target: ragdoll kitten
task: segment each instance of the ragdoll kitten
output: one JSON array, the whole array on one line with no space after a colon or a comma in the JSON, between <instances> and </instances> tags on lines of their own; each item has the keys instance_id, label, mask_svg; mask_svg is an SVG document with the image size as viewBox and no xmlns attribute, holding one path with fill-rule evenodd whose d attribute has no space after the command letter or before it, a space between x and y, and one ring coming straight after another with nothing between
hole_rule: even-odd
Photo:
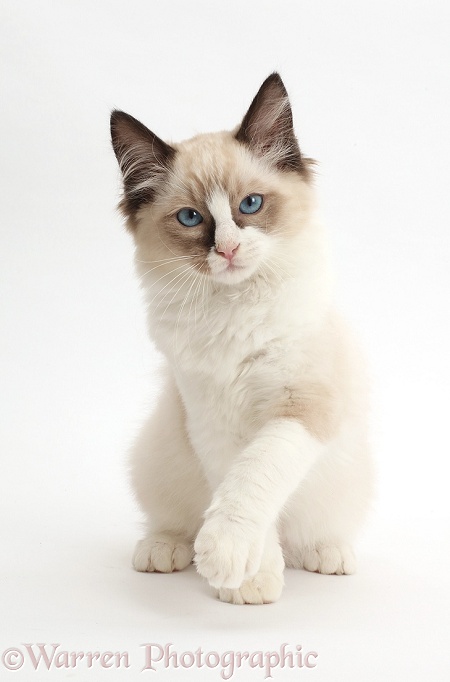
<instances>
[{"instance_id":1,"label":"ragdoll kitten","mask_svg":"<svg viewBox=\"0 0 450 682\"><path fill-rule=\"evenodd\" d=\"M362 368L349 334L333 308L324 236L317 216L311 177L311 161L302 155L295 136L289 99L279 75L274 73L262 85L239 127L232 131L199 135L184 142L168 145L130 115L114 110L111 119L112 143L123 175L124 193L121 206L136 245L136 265L147 299L150 336L167 359L166 381L156 408L144 426L132 453L132 478L136 495L147 518L147 532L137 546L133 560L136 570L168 572L185 568L194 559L198 571L216 589L221 600L237 604L274 602L282 592L284 565L327 574L349 574L355 570L355 559L350 545L369 504L371 478L366 433L366 392Z\"/></svg>"}]
</instances>

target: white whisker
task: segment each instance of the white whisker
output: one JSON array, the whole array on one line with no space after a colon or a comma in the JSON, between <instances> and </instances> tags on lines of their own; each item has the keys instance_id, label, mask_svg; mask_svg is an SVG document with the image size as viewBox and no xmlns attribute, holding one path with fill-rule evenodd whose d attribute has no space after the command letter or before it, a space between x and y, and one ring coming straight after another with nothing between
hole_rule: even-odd
<instances>
[{"instance_id":1,"label":"white whisker","mask_svg":"<svg viewBox=\"0 0 450 682\"><path fill-rule=\"evenodd\" d=\"M201 274L197 271L197 277L195 277L188 290L184 298L181 306L179 311L176 323L175 334L174 346L176 354L178 347L178 333L180 318L182 314L185 305L188 297L192 288L195 283L198 276Z\"/></svg>"},{"instance_id":2,"label":"white whisker","mask_svg":"<svg viewBox=\"0 0 450 682\"><path fill-rule=\"evenodd\" d=\"M161 315L160 315L158 323L154 333L156 337L160 325L165 319L166 313L169 308L177 296L181 289L189 280L195 273L191 272L191 269L185 273L182 273L183 276L178 280L178 286L175 291L175 292ZM169 296L172 291L172 289L166 293L153 312L154 317L156 317L156 312L159 307L164 300Z\"/></svg>"},{"instance_id":3,"label":"white whisker","mask_svg":"<svg viewBox=\"0 0 450 682\"><path fill-rule=\"evenodd\" d=\"M162 280L166 277L173 275L175 273L180 270L184 268L189 268L190 266L188 264L184 263L183 264L172 270L163 274L162 276L157 279L148 286L147 287L147 291L149 291L154 287ZM148 271L148 272L141 276L140 280L141 279L151 271Z\"/></svg>"},{"instance_id":4,"label":"white whisker","mask_svg":"<svg viewBox=\"0 0 450 682\"><path fill-rule=\"evenodd\" d=\"M181 273L179 273L174 277L161 289L157 292L151 300L148 305L150 306L157 297L172 284L177 281L187 272L194 267L188 266L183 265L175 270L184 269ZM159 303L154 312L154 314L159 306ZM169 291L168 293L170 293L170 289ZM161 280L156 280L159 281Z\"/></svg>"},{"instance_id":5,"label":"white whisker","mask_svg":"<svg viewBox=\"0 0 450 682\"><path fill-rule=\"evenodd\" d=\"M160 263L171 262L178 260L185 259L189 259L195 257L199 257L199 254L194 254L192 255L182 256L182 255L174 257L175 258L168 258L148 261L137 259L135 259L135 262L146 264Z\"/></svg>"}]
</instances>

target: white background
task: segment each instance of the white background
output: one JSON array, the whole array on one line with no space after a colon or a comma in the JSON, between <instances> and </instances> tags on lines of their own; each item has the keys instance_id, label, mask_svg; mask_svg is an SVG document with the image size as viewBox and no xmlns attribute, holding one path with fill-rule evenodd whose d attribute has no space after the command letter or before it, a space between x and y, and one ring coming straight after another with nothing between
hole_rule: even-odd
<instances>
[{"instance_id":1,"label":"white background","mask_svg":"<svg viewBox=\"0 0 450 682\"><path fill-rule=\"evenodd\" d=\"M19 672L7 672L0 663L0 679L106 679L220 680L219 669L140 671L145 661L140 644L173 642L177 650L276 650L284 642L320 653L316 670L274 670L274 680L449 680L450 510L448 488L450 180L450 9L446 1L247 1L57 1L3 0L1 7L1 185L1 477L0 652L23 643L54 642L69 650L129 651L130 669L33 669L28 658ZM279 70L290 93L297 132L303 152L319 160L317 182L334 252L338 299L365 343L373 374L373 436L379 483L373 514L359 545L359 574L342 578L287 571L285 592L278 604L262 607L235 607L217 602L192 567L186 573L166 576L137 574L130 569L131 552L141 529L126 477L126 451L155 394L157 358L146 336L140 291L132 269L132 244L115 209L119 193L119 175L109 141L109 111L116 106L130 112L164 138L178 140L202 131L234 127L239 122L262 81L272 70ZM263 680L264 671L246 668L231 679Z\"/></svg>"}]
</instances>

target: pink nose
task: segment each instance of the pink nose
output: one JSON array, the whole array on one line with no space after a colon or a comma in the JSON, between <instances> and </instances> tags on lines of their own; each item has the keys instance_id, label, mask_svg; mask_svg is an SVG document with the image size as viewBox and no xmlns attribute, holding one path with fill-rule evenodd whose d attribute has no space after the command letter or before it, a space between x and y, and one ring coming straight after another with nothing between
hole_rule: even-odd
<instances>
[{"instance_id":1,"label":"pink nose","mask_svg":"<svg viewBox=\"0 0 450 682\"><path fill-rule=\"evenodd\" d=\"M239 243L236 247L232 245L226 247L216 246L216 251L221 255L231 262L236 252L239 247Z\"/></svg>"}]
</instances>

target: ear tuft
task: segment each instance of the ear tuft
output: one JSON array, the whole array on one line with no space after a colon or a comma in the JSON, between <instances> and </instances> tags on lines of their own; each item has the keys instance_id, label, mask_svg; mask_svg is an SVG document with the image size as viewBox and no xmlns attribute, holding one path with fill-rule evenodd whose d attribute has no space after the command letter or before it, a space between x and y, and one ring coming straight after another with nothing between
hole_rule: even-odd
<instances>
[{"instance_id":1,"label":"ear tuft","mask_svg":"<svg viewBox=\"0 0 450 682\"><path fill-rule=\"evenodd\" d=\"M158 137L135 118L121 111L113 110L110 121L112 145L123 177L124 191L124 197L120 205L125 215L132 216L142 204L147 203L153 200L163 177L168 170L176 152L173 148Z\"/></svg>"},{"instance_id":2,"label":"ear tuft","mask_svg":"<svg viewBox=\"0 0 450 682\"><path fill-rule=\"evenodd\" d=\"M282 80L278 73L273 73L264 81L249 108L236 135L236 139L247 146L257 155L265 158L279 169L301 172L306 170L294 131L292 112L287 92Z\"/></svg>"}]
</instances>

